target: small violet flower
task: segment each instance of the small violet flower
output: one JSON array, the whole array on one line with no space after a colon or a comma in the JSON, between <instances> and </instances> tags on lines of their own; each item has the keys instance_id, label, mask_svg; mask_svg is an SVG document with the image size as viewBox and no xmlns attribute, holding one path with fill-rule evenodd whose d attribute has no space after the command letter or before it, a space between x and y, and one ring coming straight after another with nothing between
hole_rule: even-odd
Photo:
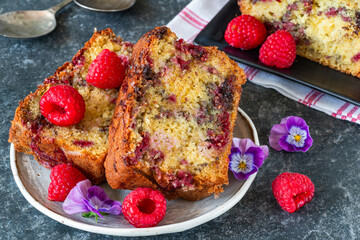
<instances>
[{"instance_id":1,"label":"small violet flower","mask_svg":"<svg viewBox=\"0 0 360 240\"><path fill-rule=\"evenodd\" d=\"M252 174L256 172L262 166L263 162L269 155L269 151L267 146L258 146L249 139L248 138L244 139L233 138L233 144L229 158L230 162L229 163L229 169L233 172L237 180L246 179Z\"/></svg>"},{"instance_id":2,"label":"small violet flower","mask_svg":"<svg viewBox=\"0 0 360 240\"><path fill-rule=\"evenodd\" d=\"M281 120L281 123L273 126L270 132L269 141L271 147L278 151L284 150L289 152L300 151L305 152L312 146L313 140L309 133L309 128L304 119L294 116L289 116Z\"/></svg>"},{"instance_id":3,"label":"small violet flower","mask_svg":"<svg viewBox=\"0 0 360 240\"><path fill-rule=\"evenodd\" d=\"M88 217L95 216L96 223L98 215L103 219L103 215L110 214L114 215L118 215L122 213L122 208L120 202L111 200L102 188L98 186L91 186L91 182L89 180L85 180L80 182L72 189L63 203L63 207L64 211L68 214L83 213L83 217Z\"/></svg>"}]
</instances>

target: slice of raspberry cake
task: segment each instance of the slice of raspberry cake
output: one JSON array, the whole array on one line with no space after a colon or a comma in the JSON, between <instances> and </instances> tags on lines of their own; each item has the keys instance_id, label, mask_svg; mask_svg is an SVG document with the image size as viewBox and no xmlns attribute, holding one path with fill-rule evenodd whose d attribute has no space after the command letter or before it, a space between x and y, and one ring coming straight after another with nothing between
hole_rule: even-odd
<instances>
[{"instance_id":1,"label":"slice of raspberry cake","mask_svg":"<svg viewBox=\"0 0 360 240\"><path fill-rule=\"evenodd\" d=\"M53 76L46 78L43 84L39 86L35 93L31 93L22 101L17 109L10 130L9 142L13 143L16 150L34 155L38 162L47 168L51 168L56 165L63 163L72 163L86 175L95 184L103 182L105 177L103 164L108 150L108 132L110 121L114 111L116 99L118 94L118 89L102 89L94 87L86 81L89 66L102 50L107 49L114 52L121 58L123 63L127 66L127 62L131 55L133 44L128 42L124 42L120 37L116 37L114 33L109 28L102 31L95 32L93 36L77 54L73 58L71 62L67 62L55 72ZM56 85L69 85L75 88L83 97L85 104L85 111L84 118L78 123L74 125L66 127L58 126L51 123L42 115L39 106L40 99L49 88Z\"/></svg>"},{"instance_id":2,"label":"slice of raspberry cake","mask_svg":"<svg viewBox=\"0 0 360 240\"><path fill-rule=\"evenodd\" d=\"M252 15L263 22L267 27L270 33L276 30L285 30L291 33L297 42L297 54L309 59L338 70L355 76L360 77L360 1L340 0L329 1L323 0L238 0L242 14Z\"/></svg>"},{"instance_id":3,"label":"slice of raspberry cake","mask_svg":"<svg viewBox=\"0 0 360 240\"><path fill-rule=\"evenodd\" d=\"M230 152L233 129L241 93L241 85L245 83L246 78L242 69L224 53L213 47L202 47L185 43L166 27L157 27L143 36L134 47L128 73L120 90L114 115L110 126L109 145L109 153L105 161L106 177L108 182L112 188L131 189L142 186L136 180L144 176L148 179L147 185L156 187L165 193L168 199L178 197L191 200L197 200L214 193L218 195L222 190L222 185L228 183L228 156Z\"/></svg>"}]
</instances>

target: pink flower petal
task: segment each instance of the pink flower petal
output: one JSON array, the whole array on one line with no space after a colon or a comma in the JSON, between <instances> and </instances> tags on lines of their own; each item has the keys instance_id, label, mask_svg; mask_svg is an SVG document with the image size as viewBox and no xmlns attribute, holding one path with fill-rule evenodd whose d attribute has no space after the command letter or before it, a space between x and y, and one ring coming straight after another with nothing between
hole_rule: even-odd
<instances>
[{"instance_id":1,"label":"pink flower petal","mask_svg":"<svg viewBox=\"0 0 360 240\"><path fill-rule=\"evenodd\" d=\"M290 117L291 118L295 116L287 116L289 117L282 118L280 124L286 124L286 123Z\"/></svg>"},{"instance_id":2,"label":"pink flower petal","mask_svg":"<svg viewBox=\"0 0 360 240\"><path fill-rule=\"evenodd\" d=\"M85 204L84 205L83 199L86 199L87 192L88 190L91 186L91 182L87 179L77 183L77 184L70 192L65 200L63 204L63 208L66 213L68 214L72 214L81 212L85 212L89 211L89 210Z\"/></svg>"},{"instance_id":3,"label":"pink flower petal","mask_svg":"<svg viewBox=\"0 0 360 240\"><path fill-rule=\"evenodd\" d=\"M268 146L264 145L260 146L260 149L263 151L264 155L264 159L266 159L267 158L269 154L269 150Z\"/></svg>"},{"instance_id":4,"label":"pink flower petal","mask_svg":"<svg viewBox=\"0 0 360 240\"><path fill-rule=\"evenodd\" d=\"M285 124L278 124L273 126L270 132L269 141L270 146L274 149L278 151L281 151L282 149L279 143L281 137L285 135L288 135L288 132Z\"/></svg>"},{"instance_id":5,"label":"pink flower petal","mask_svg":"<svg viewBox=\"0 0 360 240\"><path fill-rule=\"evenodd\" d=\"M238 147L239 148L241 153L244 154L247 150L248 148L253 147L258 147L252 140L248 138L242 139L237 138L233 138L233 145L234 147Z\"/></svg>"}]
</instances>

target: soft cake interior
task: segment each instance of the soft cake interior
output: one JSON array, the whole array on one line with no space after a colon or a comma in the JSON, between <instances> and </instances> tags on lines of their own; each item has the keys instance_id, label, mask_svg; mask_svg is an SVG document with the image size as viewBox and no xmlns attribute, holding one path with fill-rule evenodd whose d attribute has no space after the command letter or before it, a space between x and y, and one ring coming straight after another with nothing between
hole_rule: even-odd
<instances>
[{"instance_id":1,"label":"soft cake interior","mask_svg":"<svg viewBox=\"0 0 360 240\"><path fill-rule=\"evenodd\" d=\"M236 80L233 70L233 64L214 54L214 50L185 43L182 39L178 40L175 35L165 35L162 39L153 43L147 58L149 68L145 77L152 80L142 83L142 94L137 98L138 105L134 111L136 117L133 123L134 130L129 142L136 142L135 156L127 160L130 165L141 162L141 171L153 176L161 187L168 188L180 188L184 190L190 190L201 184L227 183L227 168L224 164L223 160L231 143L233 123L229 120L236 118L236 108L234 96L234 92L240 89L234 85Z\"/></svg>"}]
</instances>

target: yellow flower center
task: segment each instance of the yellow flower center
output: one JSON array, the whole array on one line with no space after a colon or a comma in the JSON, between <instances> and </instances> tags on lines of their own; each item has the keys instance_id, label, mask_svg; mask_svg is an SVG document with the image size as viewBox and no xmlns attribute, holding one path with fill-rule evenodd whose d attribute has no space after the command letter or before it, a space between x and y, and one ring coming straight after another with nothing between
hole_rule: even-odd
<instances>
[{"instance_id":1,"label":"yellow flower center","mask_svg":"<svg viewBox=\"0 0 360 240\"><path fill-rule=\"evenodd\" d=\"M239 169L243 169L241 170L246 169L246 163L245 162L241 162L239 165Z\"/></svg>"},{"instance_id":2,"label":"yellow flower center","mask_svg":"<svg viewBox=\"0 0 360 240\"><path fill-rule=\"evenodd\" d=\"M295 138L295 141L299 142L301 140L301 136L299 135L295 135L294 140Z\"/></svg>"}]
</instances>

